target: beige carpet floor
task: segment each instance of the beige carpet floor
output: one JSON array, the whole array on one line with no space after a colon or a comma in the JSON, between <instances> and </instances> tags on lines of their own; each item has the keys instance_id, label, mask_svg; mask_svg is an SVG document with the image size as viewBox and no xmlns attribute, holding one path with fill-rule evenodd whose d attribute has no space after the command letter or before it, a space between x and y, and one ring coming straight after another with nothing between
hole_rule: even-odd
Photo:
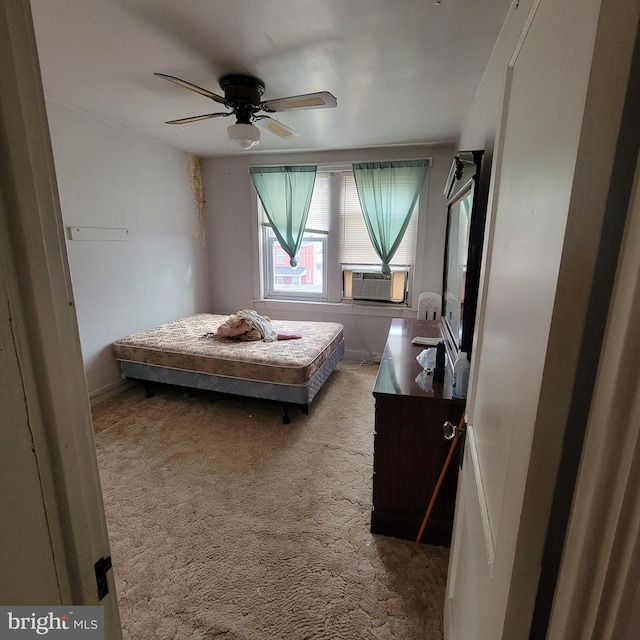
<instances>
[{"instance_id":1,"label":"beige carpet floor","mask_svg":"<svg viewBox=\"0 0 640 640\"><path fill-rule=\"evenodd\" d=\"M205 393L187 394L185 390L166 388L147 400L138 386L93 408L96 439L124 637L129 640L161 639L284 640L314 639L441 640L443 603L449 549L423 545L413 558L409 542L369 533L371 502L375 366L345 369L336 370L312 404L309 417L296 410L289 425L282 425L280 405L240 398L221 398Z\"/></svg>"}]
</instances>

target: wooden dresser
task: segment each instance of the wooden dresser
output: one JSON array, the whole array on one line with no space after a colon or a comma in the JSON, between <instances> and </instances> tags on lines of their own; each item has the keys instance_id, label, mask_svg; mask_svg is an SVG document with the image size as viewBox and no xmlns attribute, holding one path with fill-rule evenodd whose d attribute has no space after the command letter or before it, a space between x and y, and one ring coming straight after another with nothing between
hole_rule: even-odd
<instances>
[{"instance_id":1,"label":"wooden dresser","mask_svg":"<svg viewBox=\"0 0 640 640\"><path fill-rule=\"evenodd\" d=\"M451 399L449 373L443 383L433 382L433 376L426 376L415 357L426 347L413 345L411 341L415 336L440 337L440 328L419 319L393 319L373 391L375 399L375 416L373 502L371 532L415 541L427 507L449 451L451 443L443 438L443 423L448 420L457 426L464 410L464 400ZM459 464L459 446L449 468L422 538L423 543L450 546Z\"/></svg>"}]
</instances>

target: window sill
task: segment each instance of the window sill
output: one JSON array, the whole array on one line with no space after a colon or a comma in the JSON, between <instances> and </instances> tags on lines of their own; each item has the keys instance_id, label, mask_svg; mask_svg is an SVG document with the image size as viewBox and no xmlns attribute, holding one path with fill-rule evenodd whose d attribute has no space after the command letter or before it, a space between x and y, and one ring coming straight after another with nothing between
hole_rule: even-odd
<instances>
[{"instance_id":1,"label":"window sill","mask_svg":"<svg viewBox=\"0 0 640 640\"><path fill-rule=\"evenodd\" d=\"M334 303L309 301L261 299L254 299L254 307L256 311L275 310L279 311L294 310L299 312L304 309L311 313L324 313L344 315L354 315L388 317L395 318L399 317L416 318L417 310L400 304L389 304L363 301Z\"/></svg>"}]
</instances>

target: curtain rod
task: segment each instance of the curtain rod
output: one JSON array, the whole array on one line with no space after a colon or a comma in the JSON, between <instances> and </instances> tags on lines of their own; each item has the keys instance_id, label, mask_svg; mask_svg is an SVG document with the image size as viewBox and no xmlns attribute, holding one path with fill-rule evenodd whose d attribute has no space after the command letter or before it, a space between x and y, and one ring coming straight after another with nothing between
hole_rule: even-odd
<instances>
[{"instance_id":1,"label":"curtain rod","mask_svg":"<svg viewBox=\"0 0 640 640\"><path fill-rule=\"evenodd\" d=\"M341 171L351 170L353 164L372 162L397 162L417 160L426 160L430 168L433 164L433 157L428 156L424 157L379 159L359 160L349 161L345 163L344 161L328 162L318 164L311 162L277 163L272 163L266 164L262 163L256 164L250 164L248 168L259 167L297 166L316 166L319 171Z\"/></svg>"}]
</instances>

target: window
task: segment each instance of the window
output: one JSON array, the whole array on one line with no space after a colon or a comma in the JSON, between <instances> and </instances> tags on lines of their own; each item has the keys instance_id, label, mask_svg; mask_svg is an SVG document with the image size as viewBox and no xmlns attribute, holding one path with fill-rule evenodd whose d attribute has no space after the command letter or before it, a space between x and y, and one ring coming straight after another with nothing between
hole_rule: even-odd
<instances>
[{"instance_id":1,"label":"window","mask_svg":"<svg viewBox=\"0 0 640 640\"><path fill-rule=\"evenodd\" d=\"M353 172L345 169L318 168L314 189L302 244L297 257L297 267L289 265L289 258L281 248L258 198L259 217L261 228L261 253L264 277L263 296L269 298L280 298L339 301L342 297L351 297L351 272L357 270L379 271L381 262L371 244L359 203ZM414 261L417 223L417 204L411 220L391 265L392 269L408 272ZM406 276L401 279L405 290L407 281ZM333 264L330 264L329 256L333 256Z\"/></svg>"},{"instance_id":2,"label":"window","mask_svg":"<svg viewBox=\"0 0 640 640\"><path fill-rule=\"evenodd\" d=\"M265 297L286 297L320 299L326 299L327 282L326 273L327 241L329 232L330 212L329 204L330 188L330 175L325 173L317 173L310 208L302 243L297 256L297 266L292 267L288 256L282 248L271 227L259 200L258 205L262 231L262 245L261 249L265 275L264 290Z\"/></svg>"},{"instance_id":3,"label":"window","mask_svg":"<svg viewBox=\"0 0 640 640\"><path fill-rule=\"evenodd\" d=\"M267 284L268 296L272 297L278 294L286 294L298 297L309 295L314 296L323 296L325 291L324 280L324 266L326 251L326 236L322 234L317 234L305 232L302 244L297 257L298 263L294 268L289 263L289 257L285 255L278 240L270 227L266 225L264 229L266 253L266 271L268 279ZM276 260L272 260L275 254Z\"/></svg>"},{"instance_id":4,"label":"window","mask_svg":"<svg viewBox=\"0 0 640 640\"><path fill-rule=\"evenodd\" d=\"M366 227L360 206L354 177L352 172L345 172L340 175L340 263L346 265L365 265L376 266L380 265L380 259L373 248ZM417 214L415 210L403 239L393 258L393 265L400 266L409 266L413 264L417 221Z\"/></svg>"}]
</instances>

